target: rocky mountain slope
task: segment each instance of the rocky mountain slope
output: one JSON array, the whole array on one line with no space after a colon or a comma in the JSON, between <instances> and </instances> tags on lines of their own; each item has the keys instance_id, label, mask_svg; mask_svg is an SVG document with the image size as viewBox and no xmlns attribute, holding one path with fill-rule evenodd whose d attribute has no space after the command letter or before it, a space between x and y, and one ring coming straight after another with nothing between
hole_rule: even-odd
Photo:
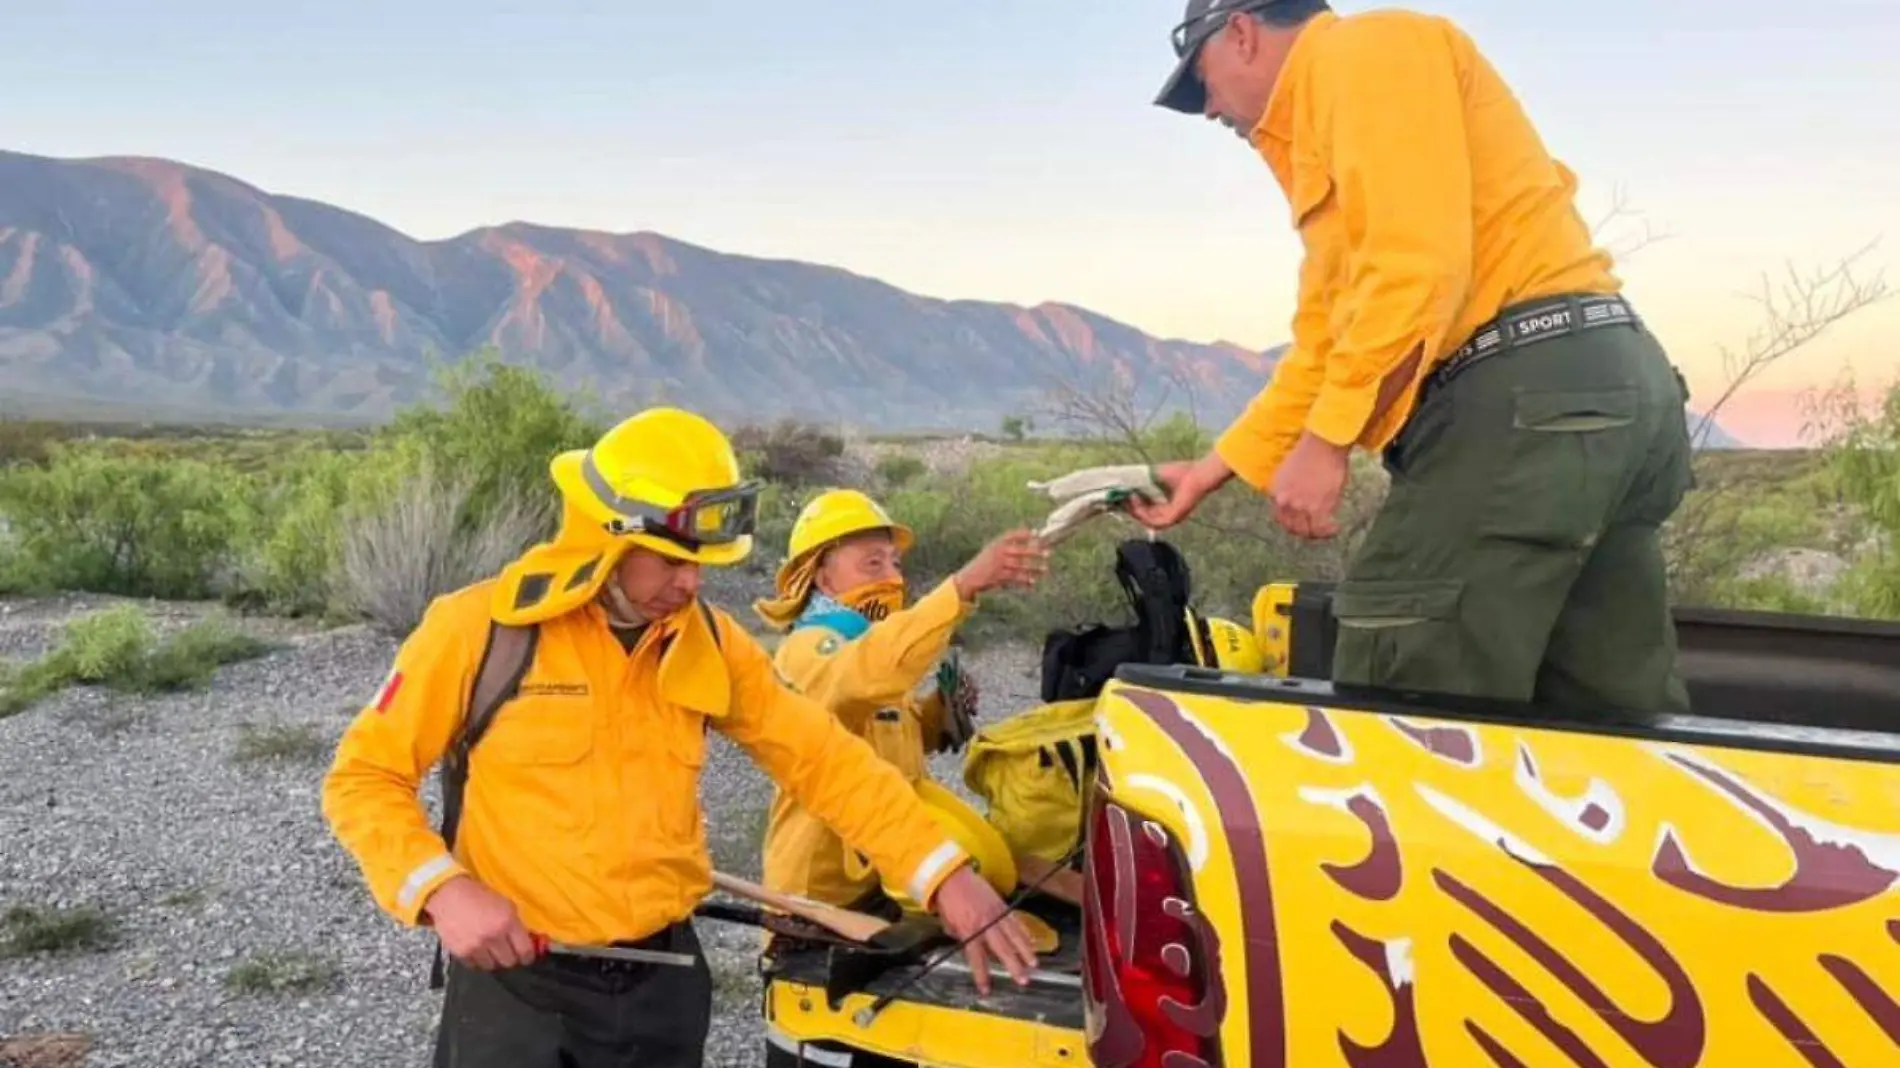
<instances>
[{"instance_id":1,"label":"rocky mountain slope","mask_svg":"<svg viewBox=\"0 0 1900 1068\"><path fill-rule=\"evenodd\" d=\"M930 300L837 268L719 253L651 233L613 234L509 223L438 241L417 241L380 222L327 204L270 194L229 176L161 159L124 157L66 160L0 151L0 392L46 400L137 405L206 412L381 417L429 388L429 356L455 357L488 345L616 408L663 398L746 419L794 415L879 427L992 429L1001 415L1022 410L1058 381L1091 386L1122 376L1160 388L1193 382L1201 412L1216 416L1245 402L1269 372L1274 357L1230 346L1163 341L1080 307Z\"/></svg>"}]
</instances>

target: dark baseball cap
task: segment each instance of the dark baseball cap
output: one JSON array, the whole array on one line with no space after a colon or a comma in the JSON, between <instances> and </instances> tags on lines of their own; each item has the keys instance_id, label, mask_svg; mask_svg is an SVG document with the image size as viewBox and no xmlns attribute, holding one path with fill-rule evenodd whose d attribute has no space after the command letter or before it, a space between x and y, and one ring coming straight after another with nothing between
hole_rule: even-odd
<instances>
[{"instance_id":1,"label":"dark baseball cap","mask_svg":"<svg viewBox=\"0 0 1900 1068\"><path fill-rule=\"evenodd\" d=\"M1206 89L1193 69L1196 56L1205 42L1225 25L1228 17L1237 13L1258 10L1272 5L1277 0L1188 0L1182 21L1171 32L1171 41L1178 62L1154 101L1157 105L1192 115L1203 115L1206 105Z\"/></svg>"}]
</instances>

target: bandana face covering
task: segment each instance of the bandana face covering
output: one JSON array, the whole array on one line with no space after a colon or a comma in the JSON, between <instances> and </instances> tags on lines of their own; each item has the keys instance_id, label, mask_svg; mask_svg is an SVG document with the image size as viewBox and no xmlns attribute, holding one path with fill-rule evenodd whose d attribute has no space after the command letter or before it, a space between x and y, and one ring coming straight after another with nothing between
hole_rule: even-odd
<instances>
[{"instance_id":1,"label":"bandana face covering","mask_svg":"<svg viewBox=\"0 0 1900 1068\"><path fill-rule=\"evenodd\" d=\"M900 578L860 586L836 598L838 603L858 613L873 622L881 621L904 607L905 593L905 583Z\"/></svg>"}]
</instances>

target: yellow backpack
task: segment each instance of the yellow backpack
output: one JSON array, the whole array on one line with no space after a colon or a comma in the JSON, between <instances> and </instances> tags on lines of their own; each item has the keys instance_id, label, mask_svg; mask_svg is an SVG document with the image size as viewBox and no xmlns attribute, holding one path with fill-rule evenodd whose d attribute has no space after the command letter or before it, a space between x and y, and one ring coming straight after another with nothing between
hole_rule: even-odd
<instances>
[{"instance_id":1,"label":"yellow backpack","mask_svg":"<svg viewBox=\"0 0 1900 1068\"><path fill-rule=\"evenodd\" d=\"M1016 855L1034 857L1057 864L1070 856L1081 840L1086 807L1097 764L1094 712L1096 697L1044 703L981 730L971 741L964 762L964 781L968 788L988 803L988 819Z\"/></svg>"}]
</instances>

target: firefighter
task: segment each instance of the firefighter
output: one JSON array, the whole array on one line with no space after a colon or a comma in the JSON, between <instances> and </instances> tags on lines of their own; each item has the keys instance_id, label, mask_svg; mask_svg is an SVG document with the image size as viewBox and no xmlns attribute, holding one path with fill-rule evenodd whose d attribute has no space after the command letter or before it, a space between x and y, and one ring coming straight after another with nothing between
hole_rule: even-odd
<instances>
[{"instance_id":1,"label":"firefighter","mask_svg":"<svg viewBox=\"0 0 1900 1068\"><path fill-rule=\"evenodd\" d=\"M712 882L697 789L712 729L744 749L780 785L942 917L948 931L965 937L998 920L971 944L977 987L987 992L992 956L1021 984L1035 963L1029 936L925 809L902 775L815 703L787 688L762 646L729 616L699 601L701 567L737 565L752 551L757 484L744 482L727 437L697 414L655 407L620 422L589 448L557 455L550 469L564 506L560 530L491 578L438 598L403 644L378 695L349 724L323 786L322 808L337 838L358 864L377 904L403 925L433 927L449 959L435 1063L449 1068L700 1065L710 1020L712 979L690 919ZM453 839L428 825L417 787L451 743L491 645L494 624L533 628L532 652L508 702L474 746ZM585 946L615 945L675 952L690 964L634 963L543 952L538 938Z\"/></svg>"},{"instance_id":2,"label":"firefighter","mask_svg":"<svg viewBox=\"0 0 1900 1068\"><path fill-rule=\"evenodd\" d=\"M928 776L927 756L961 745L972 732L967 712L975 698L974 681L960 676L948 691L936 683L956 632L985 592L1033 586L1046 569L1047 553L1028 530L1011 531L995 539L962 568L909 605L901 557L914 546L914 531L892 519L870 496L856 490L834 489L817 495L797 516L776 581L776 597L755 602L755 610L768 627L785 634L774 656L777 667L795 687L824 706L853 734L863 737L912 784ZM764 882L771 887L846 907L878 888L878 874L854 862L849 848L789 792L780 789L774 799L764 841Z\"/></svg>"},{"instance_id":3,"label":"firefighter","mask_svg":"<svg viewBox=\"0 0 1900 1068\"><path fill-rule=\"evenodd\" d=\"M1340 16L1321 0L1190 0L1171 38L1177 61L1155 104L1220 122L1259 154L1285 194L1304 249L1290 345L1262 390L1203 457L1158 468L1166 502L1133 501L1128 507L1150 529L1184 521L1208 495L1236 477L1270 498L1276 522L1300 538L1333 538L1353 446L1382 453L1392 486L1333 601L1339 628L1335 681L1654 714L1687 711L1666 591L1660 529L1691 484L1685 383L1629 301L1575 206L1576 177L1548 153L1516 97L1464 32L1445 18L1392 9Z\"/></svg>"},{"instance_id":4,"label":"firefighter","mask_svg":"<svg viewBox=\"0 0 1900 1068\"><path fill-rule=\"evenodd\" d=\"M909 604L902 557L914 546L915 534L865 493L833 488L814 497L797 516L775 582L775 597L755 601L754 608L767 627L784 634L774 662L791 684L827 708L845 729L865 740L912 785L928 781L928 755L959 747L973 734L974 681L945 669L952 639L984 594L1003 588L1030 588L1046 571L1047 551L1029 530L1009 531L992 541L958 571ZM883 893L883 878L790 792L780 788L773 799L764 838L763 879L768 887L847 907L884 912L907 895ZM766 1065L796 1065L800 1056L850 1058L850 1050L829 1043L800 1050L768 1024ZM1006 848L999 855L983 837L957 834L957 819L941 821L992 879L1010 866ZM908 1063L860 1056L853 1063L861 1068Z\"/></svg>"}]
</instances>

